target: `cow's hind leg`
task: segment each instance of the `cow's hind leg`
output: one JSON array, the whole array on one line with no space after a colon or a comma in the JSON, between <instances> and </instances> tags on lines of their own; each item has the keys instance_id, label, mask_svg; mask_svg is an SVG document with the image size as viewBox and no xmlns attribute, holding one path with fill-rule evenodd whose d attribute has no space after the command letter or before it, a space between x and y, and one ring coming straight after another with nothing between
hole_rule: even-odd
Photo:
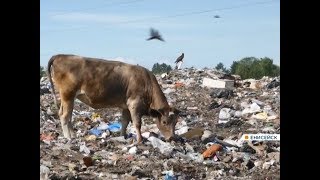
<instances>
[{"instance_id":1,"label":"cow's hind leg","mask_svg":"<svg viewBox=\"0 0 320 180\"><path fill-rule=\"evenodd\" d=\"M72 125L71 121L74 102L74 98L75 94L70 92L61 92L61 106L59 112L60 119L63 133L64 137L70 139L75 137L74 134Z\"/></svg>"},{"instance_id":2,"label":"cow's hind leg","mask_svg":"<svg viewBox=\"0 0 320 180\"><path fill-rule=\"evenodd\" d=\"M129 110L127 109L123 109L122 113L121 126L122 124L121 132L121 136L125 136L123 137L127 138L126 130L128 125L131 120L132 122L131 117L131 115Z\"/></svg>"}]
</instances>

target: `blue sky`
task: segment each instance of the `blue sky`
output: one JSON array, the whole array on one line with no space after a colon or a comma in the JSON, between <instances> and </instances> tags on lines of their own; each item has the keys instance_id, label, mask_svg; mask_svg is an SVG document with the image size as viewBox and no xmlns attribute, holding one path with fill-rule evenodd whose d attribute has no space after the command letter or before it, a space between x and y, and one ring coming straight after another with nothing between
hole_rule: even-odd
<instances>
[{"instance_id":1,"label":"blue sky","mask_svg":"<svg viewBox=\"0 0 320 180\"><path fill-rule=\"evenodd\" d=\"M267 57L273 59L275 64L280 64L280 0L274 0L89 0L58 0L52 1L40 0L40 65L45 66L52 55L62 53L116 60L144 66L150 69L155 62L166 63L174 67L174 61L183 51L185 54L184 63L181 68L194 66L198 68L209 67L215 67L217 63L221 62L228 68L233 62L244 57L252 56L260 58ZM145 41L149 36L150 26L158 30L166 42L156 41ZM222 17L218 19L214 18L215 14Z\"/></svg>"}]
</instances>

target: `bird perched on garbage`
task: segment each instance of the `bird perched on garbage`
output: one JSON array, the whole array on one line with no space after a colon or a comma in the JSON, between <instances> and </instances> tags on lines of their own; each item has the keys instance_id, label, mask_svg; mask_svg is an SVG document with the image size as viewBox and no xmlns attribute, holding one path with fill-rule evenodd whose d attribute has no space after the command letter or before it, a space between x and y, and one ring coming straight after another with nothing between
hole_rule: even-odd
<instances>
[{"instance_id":1,"label":"bird perched on garbage","mask_svg":"<svg viewBox=\"0 0 320 180\"><path fill-rule=\"evenodd\" d=\"M147 41L155 39L157 39L164 42L164 40L161 36L158 31L152 28L150 28L150 36L147 40Z\"/></svg>"},{"instance_id":2,"label":"bird perched on garbage","mask_svg":"<svg viewBox=\"0 0 320 180\"><path fill-rule=\"evenodd\" d=\"M176 59L175 64L176 64L175 69L180 69L180 67L182 64L184 56L184 53L183 53Z\"/></svg>"},{"instance_id":3,"label":"bird perched on garbage","mask_svg":"<svg viewBox=\"0 0 320 180\"><path fill-rule=\"evenodd\" d=\"M181 61L183 62L184 54L183 52L182 55L181 55L177 58L175 62L176 64Z\"/></svg>"}]
</instances>

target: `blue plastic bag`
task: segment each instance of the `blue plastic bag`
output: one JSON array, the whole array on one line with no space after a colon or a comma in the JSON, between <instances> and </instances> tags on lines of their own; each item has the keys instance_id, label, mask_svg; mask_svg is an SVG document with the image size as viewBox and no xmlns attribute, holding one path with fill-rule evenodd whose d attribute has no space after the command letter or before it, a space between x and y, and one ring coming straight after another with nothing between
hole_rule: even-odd
<instances>
[{"instance_id":1,"label":"blue plastic bag","mask_svg":"<svg viewBox=\"0 0 320 180\"><path fill-rule=\"evenodd\" d=\"M90 130L89 133L94 135L98 137L99 136L102 134L102 131L97 129L98 128L94 128Z\"/></svg>"},{"instance_id":2,"label":"blue plastic bag","mask_svg":"<svg viewBox=\"0 0 320 180\"><path fill-rule=\"evenodd\" d=\"M120 131L122 126L121 123L117 122L113 123L108 126L108 130L112 132L116 132Z\"/></svg>"},{"instance_id":3,"label":"blue plastic bag","mask_svg":"<svg viewBox=\"0 0 320 180\"><path fill-rule=\"evenodd\" d=\"M167 180L176 180L176 178L172 171L168 171L170 172L167 172L164 179Z\"/></svg>"},{"instance_id":4,"label":"blue plastic bag","mask_svg":"<svg viewBox=\"0 0 320 180\"><path fill-rule=\"evenodd\" d=\"M109 126L107 123L102 123L96 128L99 130L107 130Z\"/></svg>"}]
</instances>

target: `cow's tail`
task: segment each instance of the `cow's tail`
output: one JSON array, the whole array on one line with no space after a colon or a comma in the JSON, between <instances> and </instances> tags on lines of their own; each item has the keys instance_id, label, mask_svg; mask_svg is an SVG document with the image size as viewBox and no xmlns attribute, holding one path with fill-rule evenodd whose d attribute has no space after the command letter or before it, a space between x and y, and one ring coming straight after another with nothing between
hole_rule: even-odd
<instances>
[{"instance_id":1,"label":"cow's tail","mask_svg":"<svg viewBox=\"0 0 320 180\"><path fill-rule=\"evenodd\" d=\"M59 104L58 106L57 98L55 92L54 86L51 76L51 67L54 61L57 57L58 56L52 56L48 62L47 71L47 75L50 81L51 86L52 94L54 98L54 102L57 108L59 109Z\"/></svg>"}]
</instances>

